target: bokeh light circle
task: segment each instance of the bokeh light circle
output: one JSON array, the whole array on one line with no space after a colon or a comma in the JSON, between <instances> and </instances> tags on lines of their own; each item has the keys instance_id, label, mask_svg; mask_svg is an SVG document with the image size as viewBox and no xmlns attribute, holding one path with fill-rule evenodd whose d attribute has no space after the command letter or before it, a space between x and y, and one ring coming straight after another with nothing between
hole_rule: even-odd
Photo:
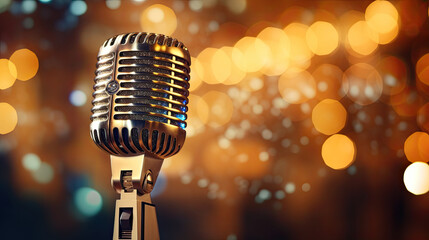
<instances>
[{"instance_id":1,"label":"bokeh light circle","mask_svg":"<svg viewBox=\"0 0 429 240\"><path fill-rule=\"evenodd\" d=\"M312 115L312 121L316 130L326 135L331 135L336 133L340 131L344 126L346 122L347 117L347 113L345 109L340 102L332 99L325 99L320 102L313 108Z\"/></svg>"},{"instance_id":2,"label":"bokeh light circle","mask_svg":"<svg viewBox=\"0 0 429 240\"><path fill-rule=\"evenodd\" d=\"M343 81L343 88L344 92L346 92L348 97L354 102L361 105L367 105L372 103L378 100L382 93L383 89L383 82L380 75L376 69L372 66L368 64L364 63L358 63L350 67L344 72Z\"/></svg>"},{"instance_id":3,"label":"bokeh light circle","mask_svg":"<svg viewBox=\"0 0 429 240\"><path fill-rule=\"evenodd\" d=\"M307 31L306 36L306 40L309 47L315 55L326 55L330 54L338 47L339 41L339 35L336 29L331 23L322 21L317 21L310 26Z\"/></svg>"},{"instance_id":4,"label":"bokeh light circle","mask_svg":"<svg viewBox=\"0 0 429 240\"><path fill-rule=\"evenodd\" d=\"M338 99L342 98L345 94L343 90L342 85L343 71L338 67L334 65L330 64L322 64L314 70L312 74L314 79L316 80L317 89L317 93L316 98L322 100L328 98L334 99Z\"/></svg>"},{"instance_id":5,"label":"bokeh light circle","mask_svg":"<svg viewBox=\"0 0 429 240\"><path fill-rule=\"evenodd\" d=\"M426 85L429 85L429 53L427 53L420 58L416 64L416 73L418 77L419 80Z\"/></svg>"},{"instance_id":6,"label":"bokeh light circle","mask_svg":"<svg viewBox=\"0 0 429 240\"><path fill-rule=\"evenodd\" d=\"M417 116L417 122L420 128L425 131L428 132L429 132L429 103L427 103L421 107L418 111Z\"/></svg>"},{"instance_id":7,"label":"bokeh light circle","mask_svg":"<svg viewBox=\"0 0 429 240\"><path fill-rule=\"evenodd\" d=\"M298 104L303 103L309 100L309 99L313 99L316 95L316 84L314 79L312 75L306 71L298 72L292 72L288 71L280 76L278 83L278 88L283 98L289 103L294 104Z\"/></svg>"},{"instance_id":8,"label":"bokeh light circle","mask_svg":"<svg viewBox=\"0 0 429 240\"><path fill-rule=\"evenodd\" d=\"M82 187L77 190L74 196L74 202L77 208L81 214L88 217L96 215L101 209L103 203L101 195L95 190L91 188L87 187Z\"/></svg>"},{"instance_id":9,"label":"bokeh light circle","mask_svg":"<svg viewBox=\"0 0 429 240\"><path fill-rule=\"evenodd\" d=\"M365 21L358 21L349 28L347 35L347 40L350 47L354 52L363 55L369 55L377 49L378 45L378 34L373 31L368 25Z\"/></svg>"},{"instance_id":10,"label":"bokeh light circle","mask_svg":"<svg viewBox=\"0 0 429 240\"><path fill-rule=\"evenodd\" d=\"M373 1L367 8L365 12L365 17L366 21L371 28L378 33L387 33L393 30L397 26L398 16L398 12L393 4L388 1Z\"/></svg>"},{"instance_id":11,"label":"bokeh light circle","mask_svg":"<svg viewBox=\"0 0 429 240\"><path fill-rule=\"evenodd\" d=\"M16 110L10 104L3 102L1 103L0 104L0 134L7 134L13 131L15 128L17 124L18 120L18 115Z\"/></svg>"},{"instance_id":12,"label":"bokeh light circle","mask_svg":"<svg viewBox=\"0 0 429 240\"><path fill-rule=\"evenodd\" d=\"M421 195L427 193L429 190L429 166L427 163L421 162L414 162L407 167L404 173L403 180L407 190L412 193L416 195Z\"/></svg>"},{"instance_id":13,"label":"bokeh light circle","mask_svg":"<svg viewBox=\"0 0 429 240\"><path fill-rule=\"evenodd\" d=\"M409 136L406 140L404 144L404 152L407 158L410 162L428 162L429 160L429 134L425 132L415 132Z\"/></svg>"},{"instance_id":14,"label":"bokeh light circle","mask_svg":"<svg viewBox=\"0 0 429 240\"><path fill-rule=\"evenodd\" d=\"M230 121L234 110L233 103L230 97L226 94L222 92L216 91L210 91L203 95L200 102L199 101L198 107L201 108L204 106L208 106L208 115L203 114L203 109L199 109L198 112L201 120L210 126L216 128L226 124Z\"/></svg>"},{"instance_id":15,"label":"bokeh light circle","mask_svg":"<svg viewBox=\"0 0 429 240\"><path fill-rule=\"evenodd\" d=\"M354 162L356 153L355 145L353 141L345 135L340 134L336 134L331 136L323 143L322 148L322 157L326 165L331 168L336 170L341 169L347 168Z\"/></svg>"},{"instance_id":16,"label":"bokeh light circle","mask_svg":"<svg viewBox=\"0 0 429 240\"><path fill-rule=\"evenodd\" d=\"M285 72L289 64L290 42L289 38L283 30L278 28L271 27L267 27L258 34L257 38L262 40L269 48L269 54L266 58L264 67L261 70L262 73L269 76L274 76L279 75Z\"/></svg>"},{"instance_id":17,"label":"bokeh light circle","mask_svg":"<svg viewBox=\"0 0 429 240\"><path fill-rule=\"evenodd\" d=\"M35 171L39 169L42 163L38 155L37 155L33 153L27 153L29 154L25 154L22 159L22 163L24 168L30 171Z\"/></svg>"},{"instance_id":18,"label":"bokeh light circle","mask_svg":"<svg viewBox=\"0 0 429 240\"><path fill-rule=\"evenodd\" d=\"M35 53L28 49L20 49L16 51L15 51L10 58L10 61L14 63L16 67L17 75L17 79L19 80L26 81L34 77L36 74L38 70L39 66L39 62L37 57Z\"/></svg>"},{"instance_id":19,"label":"bokeh light circle","mask_svg":"<svg viewBox=\"0 0 429 240\"><path fill-rule=\"evenodd\" d=\"M7 59L0 59L0 89L4 90L10 87L15 83L17 76L17 70L15 64Z\"/></svg>"},{"instance_id":20,"label":"bokeh light circle","mask_svg":"<svg viewBox=\"0 0 429 240\"><path fill-rule=\"evenodd\" d=\"M173 10L166 6L161 4L154 4L145 9L142 13L140 19L140 23L143 31L148 32L161 33L159 34L171 35L176 30L177 26L177 19L176 15Z\"/></svg>"},{"instance_id":21,"label":"bokeh light circle","mask_svg":"<svg viewBox=\"0 0 429 240\"><path fill-rule=\"evenodd\" d=\"M237 66L243 71L248 72L256 72L262 69L262 67L266 64L267 58L269 55L270 50L268 46L261 40L257 38L253 37L244 37L237 42L234 47L232 54L232 59Z\"/></svg>"}]
</instances>

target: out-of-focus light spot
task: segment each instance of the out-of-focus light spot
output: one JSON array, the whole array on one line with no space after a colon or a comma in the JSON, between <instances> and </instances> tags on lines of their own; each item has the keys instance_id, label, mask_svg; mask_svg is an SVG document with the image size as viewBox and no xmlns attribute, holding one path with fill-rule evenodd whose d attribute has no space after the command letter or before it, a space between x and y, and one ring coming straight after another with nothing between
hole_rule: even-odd
<instances>
[{"instance_id":1,"label":"out-of-focus light spot","mask_svg":"<svg viewBox=\"0 0 429 240\"><path fill-rule=\"evenodd\" d=\"M240 82L245 78L246 74L245 72L240 69L237 65L232 62L231 65L231 71L230 75L226 80L222 82L222 84L229 85L234 85ZM232 47L222 47L221 50L227 54L230 60L231 59L232 61L232 56L234 48Z\"/></svg>"},{"instance_id":2,"label":"out-of-focus light spot","mask_svg":"<svg viewBox=\"0 0 429 240\"><path fill-rule=\"evenodd\" d=\"M10 87L15 83L17 76L17 70L15 64L7 59L0 59L0 89L6 89Z\"/></svg>"},{"instance_id":3,"label":"out-of-focus light spot","mask_svg":"<svg viewBox=\"0 0 429 240\"><path fill-rule=\"evenodd\" d=\"M209 116L209 107L208 107L206 102L200 97L196 95L192 94L189 97L188 116L187 123L188 121L187 130L187 137L192 137L202 132L203 132L205 126L203 125L206 123Z\"/></svg>"},{"instance_id":4,"label":"out-of-focus light spot","mask_svg":"<svg viewBox=\"0 0 429 240\"><path fill-rule=\"evenodd\" d=\"M102 198L98 191L88 187L83 187L78 189L75 193L74 198L74 202L79 212L85 216L89 217L95 215L101 210L102 206L103 203Z\"/></svg>"},{"instance_id":5,"label":"out-of-focus light spot","mask_svg":"<svg viewBox=\"0 0 429 240\"><path fill-rule=\"evenodd\" d=\"M213 48L207 48L200 52L200 53L197 57L197 59L200 65L195 68L196 72L196 73L201 80L209 84L216 84L220 83L215 75L216 74L217 74L213 69L212 60L214 56L217 51L217 49Z\"/></svg>"},{"instance_id":6,"label":"out-of-focus light spot","mask_svg":"<svg viewBox=\"0 0 429 240\"><path fill-rule=\"evenodd\" d=\"M247 4L247 0L235 0L233 1L225 1L225 3L228 9L232 12L236 14L240 14L244 12L246 8Z\"/></svg>"},{"instance_id":7,"label":"out-of-focus light spot","mask_svg":"<svg viewBox=\"0 0 429 240\"><path fill-rule=\"evenodd\" d=\"M190 0L189 3L189 7L192 11L196 11L197 12L201 10L202 10L203 6L203 4L204 4L202 0Z\"/></svg>"},{"instance_id":8,"label":"out-of-focus light spot","mask_svg":"<svg viewBox=\"0 0 429 240\"><path fill-rule=\"evenodd\" d=\"M7 11L8 8L12 1L10 0L2 0L4 1L0 1L0 13L5 12L3 11Z\"/></svg>"},{"instance_id":9,"label":"out-of-focus light spot","mask_svg":"<svg viewBox=\"0 0 429 240\"><path fill-rule=\"evenodd\" d=\"M237 42L234 47L232 54L232 59L237 66L243 71L248 72L257 72L265 65L267 60L266 56L268 55L270 50L268 46L261 40L257 38L251 37L244 37Z\"/></svg>"},{"instance_id":10,"label":"out-of-focus light spot","mask_svg":"<svg viewBox=\"0 0 429 240\"><path fill-rule=\"evenodd\" d=\"M0 104L0 134L7 134L13 131L15 128L17 124L18 120L18 116L16 111L10 104L3 102L1 103Z\"/></svg>"},{"instance_id":11,"label":"out-of-focus light spot","mask_svg":"<svg viewBox=\"0 0 429 240\"><path fill-rule=\"evenodd\" d=\"M310 191L311 187L312 186L308 183L304 183L301 188L302 188L302 191L306 192Z\"/></svg>"},{"instance_id":12,"label":"out-of-focus light spot","mask_svg":"<svg viewBox=\"0 0 429 240\"><path fill-rule=\"evenodd\" d=\"M315 81L312 75L306 71L300 72L284 72L279 79L278 84L278 88L282 96L288 103L295 104L303 103L309 100L314 98L316 94L316 86Z\"/></svg>"},{"instance_id":13,"label":"out-of-focus light spot","mask_svg":"<svg viewBox=\"0 0 429 240\"><path fill-rule=\"evenodd\" d=\"M208 29L212 32L216 32L219 28L219 23L216 21L211 21L208 26Z\"/></svg>"},{"instance_id":14,"label":"out-of-focus light spot","mask_svg":"<svg viewBox=\"0 0 429 240\"><path fill-rule=\"evenodd\" d=\"M398 58L393 56L389 56L380 60L376 68L378 69L383 80L383 94L390 95L394 95L400 93L405 87L407 83L408 74L407 73L407 68L404 62Z\"/></svg>"},{"instance_id":15,"label":"out-of-focus light spot","mask_svg":"<svg viewBox=\"0 0 429 240\"><path fill-rule=\"evenodd\" d=\"M177 27L177 19L176 15L173 10L166 6L161 4L154 4L145 9L142 13L140 19L141 26L144 32L154 32L163 34L167 35L171 35L175 31Z\"/></svg>"},{"instance_id":16,"label":"out-of-focus light spot","mask_svg":"<svg viewBox=\"0 0 429 240\"><path fill-rule=\"evenodd\" d=\"M24 168L30 171L36 171L40 168L42 161L41 163L40 157L33 153L29 153L25 155L24 155L22 159L22 163Z\"/></svg>"},{"instance_id":17,"label":"out-of-focus light spot","mask_svg":"<svg viewBox=\"0 0 429 240\"><path fill-rule=\"evenodd\" d=\"M195 90L198 89L202 82L202 79L204 79L204 71L203 66L199 60L197 58L191 57L191 62L192 62L190 75L191 83L189 89L190 93L191 92Z\"/></svg>"},{"instance_id":18,"label":"out-of-focus light spot","mask_svg":"<svg viewBox=\"0 0 429 240\"><path fill-rule=\"evenodd\" d=\"M71 2L70 7L69 9L72 14L78 16L83 15L87 10L87 5L84 1L78 0Z\"/></svg>"},{"instance_id":19,"label":"out-of-focus light spot","mask_svg":"<svg viewBox=\"0 0 429 240\"><path fill-rule=\"evenodd\" d=\"M227 236L226 240L237 240L237 236L235 234L231 234Z\"/></svg>"},{"instance_id":20,"label":"out-of-focus light spot","mask_svg":"<svg viewBox=\"0 0 429 240\"><path fill-rule=\"evenodd\" d=\"M77 106L77 107L82 106L86 103L87 99L87 97L85 93L79 90L75 90L71 92L69 96L69 101L70 101L72 105Z\"/></svg>"},{"instance_id":21,"label":"out-of-focus light spot","mask_svg":"<svg viewBox=\"0 0 429 240\"><path fill-rule=\"evenodd\" d=\"M264 151L265 152L261 152L259 155L259 159L262 161L268 161L269 157L269 154L268 153Z\"/></svg>"},{"instance_id":22,"label":"out-of-focus light spot","mask_svg":"<svg viewBox=\"0 0 429 240\"><path fill-rule=\"evenodd\" d=\"M331 136L323 143L322 148L322 157L326 165L331 168L337 170L346 168L352 164L355 159L356 151L354 142L346 136L341 134L336 134Z\"/></svg>"},{"instance_id":23,"label":"out-of-focus light spot","mask_svg":"<svg viewBox=\"0 0 429 240\"><path fill-rule=\"evenodd\" d=\"M348 174L353 175L355 175L357 171L357 170L356 166L352 165L354 166L350 166L347 170Z\"/></svg>"},{"instance_id":24,"label":"out-of-focus light spot","mask_svg":"<svg viewBox=\"0 0 429 240\"><path fill-rule=\"evenodd\" d=\"M205 107L209 106L209 110L207 115L199 111L199 115L201 119L205 123L214 128L222 126L230 121L234 110L233 103L230 97L226 94L222 92L215 91L211 91L202 96L202 100L198 106L201 107ZM205 104L201 103L205 102Z\"/></svg>"},{"instance_id":25,"label":"out-of-focus light spot","mask_svg":"<svg viewBox=\"0 0 429 240\"><path fill-rule=\"evenodd\" d=\"M367 105L372 103L378 100L383 90L383 82L380 75L374 67L368 64L364 63L359 63L354 65L353 65L344 73L343 82L343 88L344 92L346 92L348 97L354 102L361 105Z\"/></svg>"},{"instance_id":26,"label":"out-of-focus light spot","mask_svg":"<svg viewBox=\"0 0 429 240\"><path fill-rule=\"evenodd\" d=\"M44 3L49 3L53 0L39 0L39 2Z\"/></svg>"},{"instance_id":27,"label":"out-of-focus light spot","mask_svg":"<svg viewBox=\"0 0 429 240\"><path fill-rule=\"evenodd\" d=\"M226 81L230 76L232 71L232 61L228 55L222 49L218 49L213 55L211 61L211 67L217 82L221 83Z\"/></svg>"},{"instance_id":28,"label":"out-of-focus light spot","mask_svg":"<svg viewBox=\"0 0 429 240\"><path fill-rule=\"evenodd\" d=\"M285 185L285 189L286 193L290 194L294 193L296 188L294 183L290 182L289 182Z\"/></svg>"},{"instance_id":29,"label":"out-of-focus light spot","mask_svg":"<svg viewBox=\"0 0 429 240\"><path fill-rule=\"evenodd\" d=\"M306 35L307 44L314 54L319 55L327 55L331 53L338 47L339 41L339 35L337 31L334 26L330 23L321 21L319 21L312 24L308 29Z\"/></svg>"},{"instance_id":30,"label":"out-of-focus light spot","mask_svg":"<svg viewBox=\"0 0 429 240\"><path fill-rule=\"evenodd\" d=\"M309 48L306 41L306 34L309 26L299 23L292 23L285 27L284 30L290 41L290 52L289 56L290 60L289 64L289 68L293 69L297 69L297 71L301 70L306 69L310 66L311 62L311 58L313 57L313 52Z\"/></svg>"},{"instance_id":31,"label":"out-of-focus light spot","mask_svg":"<svg viewBox=\"0 0 429 240\"><path fill-rule=\"evenodd\" d=\"M147 0L132 0L132 2L136 4L140 4L146 1Z\"/></svg>"},{"instance_id":32,"label":"out-of-focus light spot","mask_svg":"<svg viewBox=\"0 0 429 240\"><path fill-rule=\"evenodd\" d=\"M429 166L427 163L421 162L414 162L407 167L404 173L403 181L408 191L416 195L421 195L427 193L429 190Z\"/></svg>"},{"instance_id":33,"label":"out-of-focus light spot","mask_svg":"<svg viewBox=\"0 0 429 240\"><path fill-rule=\"evenodd\" d=\"M24 19L22 23L23 27L27 29L31 29L34 25L34 20L30 17L28 17Z\"/></svg>"},{"instance_id":34,"label":"out-of-focus light spot","mask_svg":"<svg viewBox=\"0 0 429 240\"><path fill-rule=\"evenodd\" d=\"M198 23L194 22L193 22L189 24L188 29L189 33L193 34L197 34L199 30L199 26Z\"/></svg>"},{"instance_id":35,"label":"out-of-focus light spot","mask_svg":"<svg viewBox=\"0 0 429 240\"><path fill-rule=\"evenodd\" d=\"M21 7L23 13L25 14L29 14L33 13L36 9L37 8L37 4L36 1L32 0L26 0L22 2Z\"/></svg>"},{"instance_id":36,"label":"out-of-focus light spot","mask_svg":"<svg viewBox=\"0 0 429 240\"><path fill-rule=\"evenodd\" d=\"M417 114L417 122L420 128L427 132L429 132L429 103L424 104L419 110Z\"/></svg>"},{"instance_id":37,"label":"out-of-focus light spot","mask_svg":"<svg viewBox=\"0 0 429 240\"><path fill-rule=\"evenodd\" d=\"M419 59L416 65L416 73L418 77L419 80L426 85L429 85L429 53L427 53Z\"/></svg>"},{"instance_id":38,"label":"out-of-focus light spot","mask_svg":"<svg viewBox=\"0 0 429 240\"><path fill-rule=\"evenodd\" d=\"M39 183L45 184L51 182L54 176L54 171L52 167L52 166L45 162L42 162L37 170L33 171L32 174L33 178Z\"/></svg>"},{"instance_id":39,"label":"out-of-focus light spot","mask_svg":"<svg viewBox=\"0 0 429 240\"><path fill-rule=\"evenodd\" d=\"M106 6L110 9L114 10L119 8L121 5L121 0L106 0Z\"/></svg>"},{"instance_id":40,"label":"out-of-focus light spot","mask_svg":"<svg viewBox=\"0 0 429 240\"><path fill-rule=\"evenodd\" d=\"M345 94L342 88L342 82L343 74L342 70L338 67L334 65L330 64L323 64L316 68L312 74L314 79L317 81L317 93L316 98L322 100L328 98L334 99L338 99L342 98Z\"/></svg>"},{"instance_id":41,"label":"out-of-focus light spot","mask_svg":"<svg viewBox=\"0 0 429 240\"><path fill-rule=\"evenodd\" d=\"M398 23L398 12L392 3L388 1L373 1L367 8L365 12L365 17L366 21L371 28L378 33L381 34L389 33L391 31L395 28L397 28Z\"/></svg>"},{"instance_id":42,"label":"out-of-focus light spot","mask_svg":"<svg viewBox=\"0 0 429 240\"><path fill-rule=\"evenodd\" d=\"M336 133L340 131L344 127L347 117L347 113L345 109L340 102L330 99L325 99L317 104L313 109L312 114L312 120L315 128L320 132L326 135L331 135Z\"/></svg>"},{"instance_id":43,"label":"out-of-focus light spot","mask_svg":"<svg viewBox=\"0 0 429 240\"><path fill-rule=\"evenodd\" d=\"M429 160L429 148L426 146L429 146L429 135L425 132L416 132L412 134L406 139L406 140L404 144L404 152L407 158L410 162L428 162Z\"/></svg>"},{"instance_id":44,"label":"out-of-focus light spot","mask_svg":"<svg viewBox=\"0 0 429 240\"><path fill-rule=\"evenodd\" d=\"M269 55L265 56L261 56L266 58L265 64L261 70L262 73L266 75L271 76L279 75L285 72L288 66L290 49L290 42L285 32L281 29L270 27L263 29L258 35L257 38L261 40L268 46L269 50Z\"/></svg>"},{"instance_id":45,"label":"out-of-focus light spot","mask_svg":"<svg viewBox=\"0 0 429 240\"><path fill-rule=\"evenodd\" d=\"M350 27L347 36L348 43L351 49L355 52L361 55L369 55L377 49L378 45L378 36L368 25L365 21L358 21Z\"/></svg>"},{"instance_id":46,"label":"out-of-focus light spot","mask_svg":"<svg viewBox=\"0 0 429 240\"><path fill-rule=\"evenodd\" d=\"M19 80L26 81L34 77L36 74L38 70L39 66L39 62L37 57L35 53L28 49L22 49L15 51L10 58L10 61L14 63L16 67L17 75L17 79Z\"/></svg>"}]
</instances>

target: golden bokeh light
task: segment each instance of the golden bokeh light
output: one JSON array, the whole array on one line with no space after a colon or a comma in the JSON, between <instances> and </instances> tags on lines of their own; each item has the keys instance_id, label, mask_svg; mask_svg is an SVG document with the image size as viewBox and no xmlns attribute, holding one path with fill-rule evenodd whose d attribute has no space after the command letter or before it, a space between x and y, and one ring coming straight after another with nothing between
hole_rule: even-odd
<instances>
[{"instance_id":1,"label":"golden bokeh light","mask_svg":"<svg viewBox=\"0 0 429 240\"><path fill-rule=\"evenodd\" d=\"M222 83L224 82L231 76L232 68L233 63L229 56L221 49L217 49L215 53L213 55L211 61L211 68L215 77L217 82Z\"/></svg>"},{"instance_id":2,"label":"golden bokeh light","mask_svg":"<svg viewBox=\"0 0 429 240\"><path fill-rule=\"evenodd\" d=\"M407 158L410 162L428 162L429 160L429 135L425 132L416 132L412 134L406 139L406 140L404 144L404 152Z\"/></svg>"},{"instance_id":3,"label":"golden bokeh light","mask_svg":"<svg viewBox=\"0 0 429 240\"><path fill-rule=\"evenodd\" d=\"M216 48L206 48L202 51L201 51L197 58L202 67L203 68L196 68L197 74L200 78L203 81L209 84L219 84L218 78L216 78L215 74L218 74L217 73L213 71L212 64L212 60L214 55L216 54L217 50Z\"/></svg>"},{"instance_id":4,"label":"golden bokeh light","mask_svg":"<svg viewBox=\"0 0 429 240\"><path fill-rule=\"evenodd\" d=\"M309 47L314 54L319 55L326 55L330 54L338 47L339 41L339 35L335 27L331 23L322 21L317 21L310 26L307 31L306 36L306 40Z\"/></svg>"},{"instance_id":5,"label":"golden bokeh light","mask_svg":"<svg viewBox=\"0 0 429 240\"><path fill-rule=\"evenodd\" d=\"M39 66L39 62L37 57L35 53L28 49L22 49L15 51L10 58L10 61L14 63L16 67L17 75L17 79L19 80L26 81L34 77L36 74L38 70Z\"/></svg>"},{"instance_id":6,"label":"golden bokeh light","mask_svg":"<svg viewBox=\"0 0 429 240\"><path fill-rule=\"evenodd\" d=\"M10 61L7 59L0 59L0 89L4 90L10 87L15 83L17 76L17 71L14 63Z\"/></svg>"},{"instance_id":7,"label":"golden bokeh light","mask_svg":"<svg viewBox=\"0 0 429 240\"><path fill-rule=\"evenodd\" d=\"M173 10L166 6L161 4L154 4L145 9L141 14L140 18L140 22L142 31L147 32L153 32L167 35L171 35L176 30L177 24L177 19L176 15Z\"/></svg>"},{"instance_id":8,"label":"golden bokeh light","mask_svg":"<svg viewBox=\"0 0 429 240\"><path fill-rule=\"evenodd\" d=\"M322 64L313 71L312 75L316 81L317 88L317 92L316 99L322 100L327 98L336 99L341 99L345 94L342 87L342 83L343 73L341 69L337 66L330 64Z\"/></svg>"},{"instance_id":9,"label":"golden bokeh light","mask_svg":"<svg viewBox=\"0 0 429 240\"><path fill-rule=\"evenodd\" d=\"M352 50L356 53L362 55L369 55L377 49L378 45L378 34L373 31L365 21L358 21L350 27L348 31L347 38L347 42Z\"/></svg>"},{"instance_id":10,"label":"golden bokeh light","mask_svg":"<svg viewBox=\"0 0 429 240\"><path fill-rule=\"evenodd\" d=\"M232 62L231 63L231 72L229 78L222 82L222 84L229 85L234 85L240 82L245 78L246 74L246 72L242 71L237 65ZM232 59L233 47L222 47L221 50L228 55L229 59Z\"/></svg>"},{"instance_id":11,"label":"golden bokeh light","mask_svg":"<svg viewBox=\"0 0 429 240\"><path fill-rule=\"evenodd\" d=\"M373 1L367 8L365 12L365 18L368 24L372 29L378 33L382 34L391 32L393 29L398 27L398 12L393 4L388 1Z\"/></svg>"},{"instance_id":12,"label":"golden bokeh light","mask_svg":"<svg viewBox=\"0 0 429 240\"><path fill-rule=\"evenodd\" d=\"M372 103L378 100L382 94L383 88L383 82L381 77L377 70L372 66L368 64L364 63L358 63L350 67L344 72L343 81L343 88L349 98L354 102L361 105L367 105Z\"/></svg>"},{"instance_id":13,"label":"golden bokeh light","mask_svg":"<svg viewBox=\"0 0 429 240\"><path fill-rule=\"evenodd\" d=\"M269 76L273 76L280 75L285 72L288 67L289 63L290 41L285 32L281 29L276 28L272 27L267 27L260 32L257 37L263 41L270 49L268 57L264 67L261 70L262 73Z\"/></svg>"},{"instance_id":14,"label":"golden bokeh light","mask_svg":"<svg viewBox=\"0 0 429 240\"><path fill-rule=\"evenodd\" d=\"M10 104L3 102L1 103L0 104L0 134L7 134L13 131L15 128L17 124L18 120L18 116L16 110Z\"/></svg>"},{"instance_id":15,"label":"golden bokeh light","mask_svg":"<svg viewBox=\"0 0 429 240\"><path fill-rule=\"evenodd\" d=\"M316 84L314 79L312 75L306 71L298 72L292 72L288 71L280 76L278 83L278 87L279 91L283 98L289 103L294 104L298 104L303 103L309 100L314 98L316 94Z\"/></svg>"},{"instance_id":16,"label":"golden bokeh light","mask_svg":"<svg viewBox=\"0 0 429 240\"><path fill-rule=\"evenodd\" d=\"M426 85L429 85L429 53L428 53L424 55L417 61L416 66L416 73L418 77L419 80Z\"/></svg>"},{"instance_id":17,"label":"golden bokeh light","mask_svg":"<svg viewBox=\"0 0 429 240\"><path fill-rule=\"evenodd\" d=\"M234 47L232 54L232 58L234 62L242 71L249 72L256 72L262 69L262 68L266 63L269 56L270 49L263 41L257 38L253 37L244 37L237 42Z\"/></svg>"},{"instance_id":18,"label":"golden bokeh light","mask_svg":"<svg viewBox=\"0 0 429 240\"><path fill-rule=\"evenodd\" d=\"M414 162L407 167L404 173L403 180L407 190L413 194L417 195L421 195L427 193L429 190L429 166L427 163L421 162Z\"/></svg>"},{"instance_id":19,"label":"golden bokeh light","mask_svg":"<svg viewBox=\"0 0 429 240\"><path fill-rule=\"evenodd\" d=\"M201 100L198 104L198 113L202 121L211 127L216 128L224 125L230 121L234 110L233 103L230 97L226 94L222 92L216 91L210 91L203 95ZM208 109L207 113L206 111L202 112L204 107Z\"/></svg>"},{"instance_id":20,"label":"golden bokeh light","mask_svg":"<svg viewBox=\"0 0 429 240\"><path fill-rule=\"evenodd\" d=\"M205 123L207 123L209 115L209 109L206 102L200 97L196 95L192 94L189 96L189 100L187 116L188 116L187 121L187 127L186 129L187 133L187 137L191 137L195 136L200 133L205 129Z\"/></svg>"},{"instance_id":21,"label":"golden bokeh light","mask_svg":"<svg viewBox=\"0 0 429 240\"><path fill-rule=\"evenodd\" d=\"M312 113L312 121L314 126L316 130L326 135L331 135L336 133L340 131L345 125L347 117L347 113L345 109L340 102L332 99L325 99L320 102L313 108Z\"/></svg>"},{"instance_id":22,"label":"golden bokeh light","mask_svg":"<svg viewBox=\"0 0 429 240\"><path fill-rule=\"evenodd\" d=\"M200 87L202 83L202 79L204 78L204 70L202 65L198 59L193 57L191 57L191 62L192 62L190 74L190 85L189 90L190 92L194 91Z\"/></svg>"},{"instance_id":23,"label":"golden bokeh light","mask_svg":"<svg viewBox=\"0 0 429 240\"><path fill-rule=\"evenodd\" d=\"M331 168L337 170L346 168L350 166L354 162L356 154L356 150L354 142L346 136L341 134L336 134L331 136L323 143L322 148L322 157L326 165Z\"/></svg>"},{"instance_id":24,"label":"golden bokeh light","mask_svg":"<svg viewBox=\"0 0 429 240\"><path fill-rule=\"evenodd\" d=\"M308 29L307 25L295 22L290 24L284 28L284 30L290 41L290 61L289 65L292 69L296 68L302 70L306 69L310 66L311 62L311 58L313 57L313 52L309 48L306 41L306 34Z\"/></svg>"},{"instance_id":25,"label":"golden bokeh light","mask_svg":"<svg viewBox=\"0 0 429 240\"><path fill-rule=\"evenodd\" d=\"M418 111L417 116L417 122L420 128L427 132L429 132L429 103L427 103L421 107Z\"/></svg>"}]
</instances>

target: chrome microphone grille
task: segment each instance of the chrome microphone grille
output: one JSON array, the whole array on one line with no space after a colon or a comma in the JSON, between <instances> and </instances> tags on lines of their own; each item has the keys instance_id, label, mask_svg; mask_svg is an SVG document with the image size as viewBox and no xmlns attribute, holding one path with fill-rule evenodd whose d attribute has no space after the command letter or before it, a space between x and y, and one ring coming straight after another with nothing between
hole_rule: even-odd
<instances>
[{"instance_id":1,"label":"chrome microphone grille","mask_svg":"<svg viewBox=\"0 0 429 240\"><path fill-rule=\"evenodd\" d=\"M148 33L130 33L119 35L107 40L100 49L98 60L94 87L91 130L91 135L95 143L110 154L125 156L143 154L150 154L162 159L178 152L184 143L185 135L187 106L189 93L189 87L190 57L187 48L180 42L173 38L158 34Z\"/></svg>"}]
</instances>

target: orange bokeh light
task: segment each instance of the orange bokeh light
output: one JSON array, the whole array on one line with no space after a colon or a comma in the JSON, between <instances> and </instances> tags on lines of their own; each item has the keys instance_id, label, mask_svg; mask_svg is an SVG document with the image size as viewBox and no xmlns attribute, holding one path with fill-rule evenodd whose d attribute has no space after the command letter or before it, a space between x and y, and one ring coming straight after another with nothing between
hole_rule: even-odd
<instances>
[{"instance_id":1,"label":"orange bokeh light","mask_svg":"<svg viewBox=\"0 0 429 240\"><path fill-rule=\"evenodd\" d=\"M336 133L340 131L345 125L347 117L347 112L340 102L332 99L325 99L320 102L313 108L312 113L312 121L316 130L326 135L331 135Z\"/></svg>"}]
</instances>

